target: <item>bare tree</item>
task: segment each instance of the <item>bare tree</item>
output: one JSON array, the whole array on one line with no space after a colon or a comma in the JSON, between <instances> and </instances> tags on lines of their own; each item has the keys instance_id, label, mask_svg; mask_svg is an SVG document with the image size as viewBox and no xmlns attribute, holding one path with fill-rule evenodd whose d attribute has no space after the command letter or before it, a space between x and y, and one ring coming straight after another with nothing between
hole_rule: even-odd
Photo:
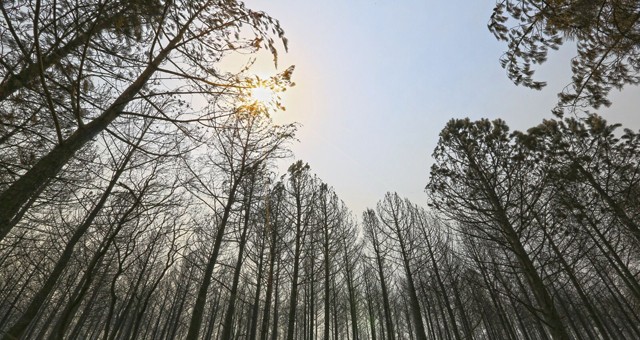
<instances>
[{"instance_id":1,"label":"bare tree","mask_svg":"<svg viewBox=\"0 0 640 340\"><path fill-rule=\"evenodd\" d=\"M71 61L61 60L57 66L70 69L70 74L59 83L55 78L47 79L42 62L39 67L41 86L37 91L45 101L38 106L25 108L27 112L33 112L34 119L46 119L47 132L36 138L43 141L37 155L28 156L29 162L15 171L7 186L0 193L0 240L4 238L17 222L20 210L71 160L76 153L115 122L130 117L147 117L179 123L200 121L209 123L235 109L235 105L226 105L222 97L237 97L243 86L236 77L215 74L212 67L202 64L202 60L216 60L229 51L227 46L234 46L234 50L252 50L264 46L275 52L274 41L266 32L273 28L281 38L283 33L277 22L263 13L246 9L243 4L232 1L219 2L203 1L168 2L156 7L162 9L144 30L133 27L120 27L133 30L134 39L131 49L114 39L102 39L101 35L90 36L97 39L88 43L80 56L70 55ZM32 6L28 6L33 23L33 33L30 37L39 59L43 52L38 49L40 21L41 9L58 5L55 1L45 7L39 0ZM175 95L194 95L210 101L217 110L197 108L185 109L184 101L173 99ZM236 41L234 33L239 31L242 23L254 33L254 39ZM23 54L28 54L21 39L7 30L2 35L11 35L16 49L21 49ZM21 136L14 131L3 129L3 145ZM177 86L167 91L158 81L171 77ZM139 111L141 104L153 106L153 112ZM7 11L3 11L6 22L13 22ZM64 100L54 100L53 91ZM57 9L46 12L56 16ZM20 13L16 7L11 13ZM17 123L22 130L24 124Z\"/></svg>"}]
</instances>

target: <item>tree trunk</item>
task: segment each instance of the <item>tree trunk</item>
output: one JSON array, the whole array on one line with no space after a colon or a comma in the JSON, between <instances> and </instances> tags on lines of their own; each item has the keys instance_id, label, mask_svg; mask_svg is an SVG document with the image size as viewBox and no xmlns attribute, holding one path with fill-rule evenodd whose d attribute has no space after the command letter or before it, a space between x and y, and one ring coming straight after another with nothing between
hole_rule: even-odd
<instances>
[{"instance_id":1,"label":"tree trunk","mask_svg":"<svg viewBox=\"0 0 640 340\"><path fill-rule=\"evenodd\" d=\"M273 293L274 270L278 255L277 246L277 242L278 238L277 235L276 224L271 224L268 229L271 232L270 239L269 271L267 279L267 284L264 311L261 328L261 333L260 340L267 340L268 335L269 331L269 324L271 305L271 301ZM276 297L277 299L277 292Z\"/></svg>"},{"instance_id":2,"label":"tree trunk","mask_svg":"<svg viewBox=\"0 0 640 340\"><path fill-rule=\"evenodd\" d=\"M209 286L211 282L213 270L215 266L225 231L230 215L232 206L235 201L235 195L241 178L237 178L230 190L228 198L226 203L218 230L216 234L213 248L208 260L207 265L203 274L203 278L197 295L195 304L192 312L192 316L190 321L188 333L185 339L188 340L197 340L204 314L204 309L206 302L206 298Z\"/></svg>"},{"instance_id":3,"label":"tree trunk","mask_svg":"<svg viewBox=\"0 0 640 340\"><path fill-rule=\"evenodd\" d=\"M254 297L250 322L249 333L248 340L255 340L256 338L258 319L259 319L260 295L262 286L263 264L264 254L266 239L266 231L263 231L263 234L261 240L260 250L258 262L258 271L256 281L256 291ZM267 216L267 220L266 224L268 224L268 218Z\"/></svg>"},{"instance_id":4,"label":"tree trunk","mask_svg":"<svg viewBox=\"0 0 640 340\"><path fill-rule=\"evenodd\" d=\"M125 157L122 163L115 172L107 187L99 200L80 226L76 229L66 245L60 257L43 285L33 297L30 302L24 313L3 336L3 340L19 339L38 312L42 305L54 288L72 257L75 246L90 227L97 216L106 203L112 191L121 175L124 171L135 150L133 147ZM144 131L140 139L137 140L138 145L144 135ZM3 238L0 231L0 239Z\"/></svg>"},{"instance_id":5,"label":"tree trunk","mask_svg":"<svg viewBox=\"0 0 640 340\"><path fill-rule=\"evenodd\" d=\"M511 248L511 250L516 257L524 273L528 283L541 310L541 313L551 333L552 337L556 340L569 340L570 338L563 325L559 314L554 304L553 299L547 290L542 279L537 271L533 262L528 255L507 215L506 211L492 185L487 181L472 155L467 155L470 162L470 167L480 176L482 184L489 201L495 212L495 218Z\"/></svg>"},{"instance_id":6,"label":"tree trunk","mask_svg":"<svg viewBox=\"0 0 640 340\"><path fill-rule=\"evenodd\" d=\"M286 340L294 340L294 336L296 317L296 310L298 295L298 287L299 265L301 255L302 227L302 208L300 200L300 197L296 197L296 234L293 264L293 274L292 278L290 299L287 332Z\"/></svg>"},{"instance_id":7,"label":"tree trunk","mask_svg":"<svg viewBox=\"0 0 640 340\"><path fill-rule=\"evenodd\" d=\"M248 197L245 203L245 213L242 232L239 245L238 255L234 269L233 281L230 293L229 301L222 329L222 339L232 339L233 323L233 318L235 311L235 302L237 298L238 287L241 270L244 258L244 252L246 244L246 238L249 227L249 220L251 207L254 183L250 183ZM251 181L253 182L254 178L253 175Z\"/></svg>"}]
</instances>

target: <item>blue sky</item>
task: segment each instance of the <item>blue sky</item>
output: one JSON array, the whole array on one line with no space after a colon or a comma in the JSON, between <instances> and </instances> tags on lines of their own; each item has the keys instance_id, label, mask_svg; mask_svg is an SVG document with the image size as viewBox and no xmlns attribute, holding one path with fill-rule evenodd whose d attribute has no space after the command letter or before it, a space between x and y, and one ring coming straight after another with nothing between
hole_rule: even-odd
<instances>
[{"instance_id":1,"label":"blue sky","mask_svg":"<svg viewBox=\"0 0 640 340\"><path fill-rule=\"evenodd\" d=\"M494 4L492 0L478 1L421 1L359 0L337 1L247 0L247 6L255 10L262 10L279 20L289 40L289 53L280 53L279 70L296 64L293 80L298 84L285 95L287 111L275 114L277 123L298 122L302 124L298 136L300 141L292 146L296 158L308 162L312 170L328 183L359 217L365 207L374 207L387 191L395 191L419 204L427 203L424 188L428 180L432 152L438 140L438 133L450 118L502 118L514 129L526 129L553 115L549 112L556 102L556 95L570 80L569 60L576 49L570 45L552 54L550 59L536 74L549 84L542 92L514 86L508 79L497 61L506 48L503 43L496 41L486 26ZM613 107L598 111L611 122L622 122L625 126L636 130L640 128L640 116L634 108L640 104L638 87L631 87L620 93L613 93ZM253 70L264 77L276 72L269 55L261 55Z\"/></svg>"}]
</instances>

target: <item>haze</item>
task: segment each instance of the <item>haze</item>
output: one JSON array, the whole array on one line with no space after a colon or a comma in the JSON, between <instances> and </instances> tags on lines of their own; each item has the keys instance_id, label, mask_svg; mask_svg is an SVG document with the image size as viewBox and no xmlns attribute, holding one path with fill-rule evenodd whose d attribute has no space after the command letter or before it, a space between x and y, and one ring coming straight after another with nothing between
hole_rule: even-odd
<instances>
[{"instance_id":1,"label":"haze","mask_svg":"<svg viewBox=\"0 0 640 340\"><path fill-rule=\"evenodd\" d=\"M552 116L550 111L556 102L556 94L570 82L570 59L575 53L575 46L566 45L562 50L552 52L550 60L538 70L537 77L549 83L544 90L538 91L516 86L508 78L498 62L507 45L496 40L486 27L494 2L490 1L305 1L275 0L271 1L247 1L247 7L264 11L280 21L289 40L289 53L280 52L278 71L296 64L293 78L297 85L285 95L286 111L275 114L277 122L298 122L302 124L298 134L299 142L292 147L296 158L309 163L313 172L336 189L338 194L358 216L366 207L374 207L387 191L395 191L419 204L426 204L424 188L428 180L432 154L440 131L451 118L503 118L511 128L524 130ZM639 104L638 87L628 87L621 93L614 91L611 97L613 106L597 111L611 122L618 122L636 131L640 126L640 122L634 108ZM276 72L270 55L262 53L252 71L265 76ZM294 159L281 162L282 173Z\"/></svg>"}]
</instances>

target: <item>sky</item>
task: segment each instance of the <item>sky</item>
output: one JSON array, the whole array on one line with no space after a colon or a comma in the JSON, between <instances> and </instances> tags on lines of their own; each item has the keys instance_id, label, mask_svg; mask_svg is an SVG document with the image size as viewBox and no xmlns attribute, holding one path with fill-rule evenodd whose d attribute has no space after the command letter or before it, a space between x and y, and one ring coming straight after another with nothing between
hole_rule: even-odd
<instances>
[{"instance_id":1,"label":"sky","mask_svg":"<svg viewBox=\"0 0 640 340\"><path fill-rule=\"evenodd\" d=\"M289 52L280 51L278 70L267 53L259 55L252 72L265 77L295 64L293 79L297 85L284 95L285 112L274 113L276 123L299 122L298 141L291 146L295 158L307 162L314 173L331 186L358 217L367 208L372 208L390 190L423 206L428 202L424 189L428 182L432 156L441 128L452 118L502 118L514 130L525 130L552 116L551 111L557 100L556 96L570 81L570 58L576 53L573 45L554 52L535 75L549 84L542 92L515 86L498 63L507 46L496 40L486 27L495 2L489 0L475 1L353 0L343 1L246 0L247 7L265 12L279 20L289 41ZM640 103L639 87L629 87L621 92L611 93L612 107L596 111L610 122L618 122L634 130L640 129L640 116L635 109ZM293 159L281 163L283 173Z\"/></svg>"}]
</instances>

